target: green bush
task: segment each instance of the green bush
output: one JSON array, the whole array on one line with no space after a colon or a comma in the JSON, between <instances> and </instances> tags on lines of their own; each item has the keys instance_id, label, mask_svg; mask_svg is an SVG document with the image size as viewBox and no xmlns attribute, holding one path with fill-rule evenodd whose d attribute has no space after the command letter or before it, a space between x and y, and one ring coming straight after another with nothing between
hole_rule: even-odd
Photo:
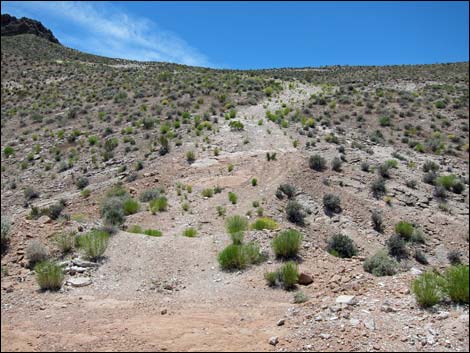
<instances>
[{"instance_id":1,"label":"green bush","mask_svg":"<svg viewBox=\"0 0 470 353\"><path fill-rule=\"evenodd\" d=\"M70 252L74 247L75 241L76 236L74 232L61 232L57 234L56 233L55 239L54 237L55 243L60 250L62 254L66 254Z\"/></svg>"},{"instance_id":2,"label":"green bush","mask_svg":"<svg viewBox=\"0 0 470 353\"><path fill-rule=\"evenodd\" d=\"M209 188L202 190L202 194L204 197L208 197L208 198L212 197L214 192L213 193L213 189Z\"/></svg>"},{"instance_id":3,"label":"green bush","mask_svg":"<svg viewBox=\"0 0 470 353\"><path fill-rule=\"evenodd\" d=\"M413 281L411 286L411 290L414 294L417 301L420 306L425 307L430 307L436 304L441 300L443 295L442 290L443 279L439 274L432 272L426 272L418 277Z\"/></svg>"},{"instance_id":4,"label":"green bush","mask_svg":"<svg viewBox=\"0 0 470 353\"><path fill-rule=\"evenodd\" d=\"M197 235L197 230L195 228L189 227L190 228L186 228L183 232L183 236L190 237L190 238L198 236Z\"/></svg>"},{"instance_id":5,"label":"green bush","mask_svg":"<svg viewBox=\"0 0 470 353\"><path fill-rule=\"evenodd\" d=\"M78 242L79 246L82 250L87 258L91 260L91 261L95 261L102 257L107 247L109 239L109 233L103 231L97 230L92 230L85 234L80 236Z\"/></svg>"},{"instance_id":6,"label":"green bush","mask_svg":"<svg viewBox=\"0 0 470 353\"><path fill-rule=\"evenodd\" d=\"M241 245L243 242L244 237L244 233L243 231L239 231L241 232L230 233L230 237L231 239L233 244L237 245Z\"/></svg>"},{"instance_id":7,"label":"green bush","mask_svg":"<svg viewBox=\"0 0 470 353\"><path fill-rule=\"evenodd\" d=\"M250 242L247 244L242 246L246 256L248 263L253 264L258 264L262 262L265 258L265 256L261 253L259 245L254 242Z\"/></svg>"},{"instance_id":8,"label":"green bush","mask_svg":"<svg viewBox=\"0 0 470 353\"><path fill-rule=\"evenodd\" d=\"M380 251L365 260L363 267L365 271L371 273L375 276L389 276L394 275L397 271L398 263L394 259L389 257L385 251Z\"/></svg>"},{"instance_id":9,"label":"green bush","mask_svg":"<svg viewBox=\"0 0 470 353\"><path fill-rule=\"evenodd\" d=\"M401 221L395 225L395 230L396 234L400 235L403 239L407 241L411 240L411 238L415 229L413 225L412 224L405 221Z\"/></svg>"},{"instance_id":10,"label":"green bush","mask_svg":"<svg viewBox=\"0 0 470 353\"><path fill-rule=\"evenodd\" d=\"M272 230L277 228L278 226L278 224L273 219L266 217L261 217L263 218L259 218L251 225L251 229L259 230L268 229Z\"/></svg>"},{"instance_id":11,"label":"green bush","mask_svg":"<svg viewBox=\"0 0 470 353\"><path fill-rule=\"evenodd\" d=\"M274 272L266 272L264 273L264 277L270 287L272 287L276 286L278 278L278 272L276 271L272 271Z\"/></svg>"},{"instance_id":12,"label":"green bush","mask_svg":"<svg viewBox=\"0 0 470 353\"><path fill-rule=\"evenodd\" d=\"M237 195L235 193L231 192L229 192L228 195L229 200L232 204L236 204L237 202Z\"/></svg>"},{"instance_id":13,"label":"green bush","mask_svg":"<svg viewBox=\"0 0 470 353\"><path fill-rule=\"evenodd\" d=\"M218 259L220 265L222 269L226 270L230 270L237 269L241 270L247 267L248 261L246 254L243 249L242 245L232 244L228 246L219 254Z\"/></svg>"},{"instance_id":14,"label":"green bush","mask_svg":"<svg viewBox=\"0 0 470 353\"><path fill-rule=\"evenodd\" d=\"M444 292L450 297L453 302L461 304L469 304L469 265L455 265L457 266L452 266L445 271L444 276L445 281L444 286Z\"/></svg>"},{"instance_id":15,"label":"green bush","mask_svg":"<svg viewBox=\"0 0 470 353\"><path fill-rule=\"evenodd\" d=\"M151 229L147 229L145 230L144 230L143 234L150 236L158 237L162 236L162 232L158 230Z\"/></svg>"},{"instance_id":16,"label":"green bush","mask_svg":"<svg viewBox=\"0 0 470 353\"><path fill-rule=\"evenodd\" d=\"M129 215L134 214L138 212L140 207L139 202L131 198L129 198L124 200L122 205L123 209L125 215Z\"/></svg>"},{"instance_id":17,"label":"green bush","mask_svg":"<svg viewBox=\"0 0 470 353\"><path fill-rule=\"evenodd\" d=\"M168 205L168 202L166 197L162 196L158 197L158 198L151 201L150 202L149 207L152 214L156 214L158 212L162 212L166 210Z\"/></svg>"},{"instance_id":18,"label":"green bush","mask_svg":"<svg viewBox=\"0 0 470 353\"><path fill-rule=\"evenodd\" d=\"M342 162L340 158L336 157L335 156L331 163L331 167L333 171L340 172L342 169Z\"/></svg>"},{"instance_id":19,"label":"green bush","mask_svg":"<svg viewBox=\"0 0 470 353\"><path fill-rule=\"evenodd\" d=\"M13 147L11 146L7 146L5 147L3 152L5 157L8 158L10 156L15 154L15 151Z\"/></svg>"},{"instance_id":20,"label":"green bush","mask_svg":"<svg viewBox=\"0 0 470 353\"><path fill-rule=\"evenodd\" d=\"M323 171L326 167L326 160L318 154L316 154L309 157L309 167L314 170L319 171Z\"/></svg>"},{"instance_id":21,"label":"green bush","mask_svg":"<svg viewBox=\"0 0 470 353\"><path fill-rule=\"evenodd\" d=\"M196 160L195 153L192 151L188 151L186 154L186 158L187 162L191 164Z\"/></svg>"},{"instance_id":22,"label":"green bush","mask_svg":"<svg viewBox=\"0 0 470 353\"><path fill-rule=\"evenodd\" d=\"M143 233L142 227L138 225L131 225L133 226L129 227L128 232L132 233L136 233L141 234Z\"/></svg>"},{"instance_id":23,"label":"green bush","mask_svg":"<svg viewBox=\"0 0 470 353\"><path fill-rule=\"evenodd\" d=\"M42 261L35 266L36 279L39 286L42 290L60 290L62 286L64 280L64 276L62 268L57 264L53 262L47 261Z\"/></svg>"},{"instance_id":24,"label":"green bush","mask_svg":"<svg viewBox=\"0 0 470 353\"><path fill-rule=\"evenodd\" d=\"M281 266L281 267L278 272L279 280L284 288L288 290L295 288L295 287L298 282L299 276L298 267L296 263L291 261L290 261Z\"/></svg>"},{"instance_id":25,"label":"green bush","mask_svg":"<svg viewBox=\"0 0 470 353\"><path fill-rule=\"evenodd\" d=\"M230 234L233 234L246 231L248 228L248 220L244 217L239 215L235 215L228 218L227 219L225 224L227 232Z\"/></svg>"},{"instance_id":26,"label":"green bush","mask_svg":"<svg viewBox=\"0 0 470 353\"><path fill-rule=\"evenodd\" d=\"M454 186L458 181L457 177L455 175L451 174L449 175L445 175L437 177L436 181L436 185L439 185L443 187L448 191L452 190Z\"/></svg>"},{"instance_id":27,"label":"green bush","mask_svg":"<svg viewBox=\"0 0 470 353\"><path fill-rule=\"evenodd\" d=\"M286 207L287 219L291 222L300 225L304 225L305 221L304 223L305 214L301 205L296 201L289 201Z\"/></svg>"},{"instance_id":28,"label":"green bush","mask_svg":"<svg viewBox=\"0 0 470 353\"><path fill-rule=\"evenodd\" d=\"M440 168L439 165L432 161L426 161L423 165L422 170L427 173L428 172L432 171L437 172L439 169Z\"/></svg>"},{"instance_id":29,"label":"green bush","mask_svg":"<svg viewBox=\"0 0 470 353\"><path fill-rule=\"evenodd\" d=\"M328 242L327 251L331 254L338 257L345 258L350 258L357 254L357 248L352 239L345 235L340 234L336 234L330 238Z\"/></svg>"},{"instance_id":30,"label":"green bush","mask_svg":"<svg viewBox=\"0 0 470 353\"><path fill-rule=\"evenodd\" d=\"M256 178L252 178L251 182L252 186L256 186L257 184L257 179Z\"/></svg>"},{"instance_id":31,"label":"green bush","mask_svg":"<svg viewBox=\"0 0 470 353\"><path fill-rule=\"evenodd\" d=\"M303 237L301 233L295 230L289 229L282 232L274 238L272 242L273 250L276 256L280 258L292 258L296 257L300 248L302 241Z\"/></svg>"}]
</instances>

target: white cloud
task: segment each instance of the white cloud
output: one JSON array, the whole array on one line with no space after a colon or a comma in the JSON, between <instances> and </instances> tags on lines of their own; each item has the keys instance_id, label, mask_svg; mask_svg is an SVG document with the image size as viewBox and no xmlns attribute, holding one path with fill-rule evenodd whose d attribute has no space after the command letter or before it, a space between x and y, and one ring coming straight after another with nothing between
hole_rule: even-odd
<instances>
[{"instance_id":1,"label":"white cloud","mask_svg":"<svg viewBox=\"0 0 470 353\"><path fill-rule=\"evenodd\" d=\"M135 60L152 61L165 61L198 66L211 66L206 56L201 53L196 49L192 47L176 34L160 28L154 23L146 18L129 15L109 3L89 2L60 1L42 2L12 1L7 3L7 7L23 13L39 13L56 20L61 23L69 21L73 26L81 27L80 37L73 33L67 33L63 30L55 34L63 44L83 50L88 50L98 55Z\"/></svg>"}]
</instances>

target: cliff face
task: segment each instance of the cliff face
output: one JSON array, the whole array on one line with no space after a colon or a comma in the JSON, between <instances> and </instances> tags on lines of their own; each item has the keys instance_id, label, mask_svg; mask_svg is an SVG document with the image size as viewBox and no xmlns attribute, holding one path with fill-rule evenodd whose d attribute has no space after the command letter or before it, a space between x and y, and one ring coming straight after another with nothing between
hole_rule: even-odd
<instances>
[{"instance_id":1,"label":"cliff face","mask_svg":"<svg viewBox=\"0 0 470 353\"><path fill-rule=\"evenodd\" d=\"M60 43L50 30L45 27L38 21L23 17L19 19L13 16L6 14L1 14L1 36L10 36L22 34L33 34L46 39L54 43L60 44Z\"/></svg>"}]
</instances>

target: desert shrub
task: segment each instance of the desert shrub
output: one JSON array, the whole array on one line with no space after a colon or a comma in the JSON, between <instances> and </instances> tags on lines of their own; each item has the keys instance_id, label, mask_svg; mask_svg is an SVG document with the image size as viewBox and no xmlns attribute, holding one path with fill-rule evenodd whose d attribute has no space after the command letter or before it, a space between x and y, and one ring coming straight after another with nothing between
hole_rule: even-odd
<instances>
[{"instance_id":1,"label":"desert shrub","mask_svg":"<svg viewBox=\"0 0 470 353\"><path fill-rule=\"evenodd\" d=\"M192 237L196 237L197 233L197 230L195 228L189 227L190 228L186 228L183 232L183 236L184 236L192 238Z\"/></svg>"},{"instance_id":2,"label":"desert shrub","mask_svg":"<svg viewBox=\"0 0 470 353\"><path fill-rule=\"evenodd\" d=\"M247 230L248 228L248 220L244 217L239 215L235 215L228 218L227 219L225 223L226 229L229 234L233 234L243 232Z\"/></svg>"},{"instance_id":3,"label":"desert shrub","mask_svg":"<svg viewBox=\"0 0 470 353\"><path fill-rule=\"evenodd\" d=\"M125 198L129 197L129 195L126 189L122 183L117 183L117 184L110 188L106 193L106 198L118 197L119 198Z\"/></svg>"},{"instance_id":4,"label":"desert shrub","mask_svg":"<svg viewBox=\"0 0 470 353\"><path fill-rule=\"evenodd\" d=\"M345 258L350 258L357 254L357 248L352 239L345 235L340 234L336 234L331 237L328 241L327 251L331 254L338 257Z\"/></svg>"},{"instance_id":5,"label":"desert shrub","mask_svg":"<svg viewBox=\"0 0 470 353\"><path fill-rule=\"evenodd\" d=\"M252 178L251 182L252 186L256 186L257 184L257 179L256 178Z\"/></svg>"},{"instance_id":6,"label":"desert shrub","mask_svg":"<svg viewBox=\"0 0 470 353\"><path fill-rule=\"evenodd\" d=\"M336 157L332 160L331 164L332 170L339 172L341 171L342 167L342 162L340 158Z\"/></svg>"},{"instance_id":7,"label":"desert shrub","mask_svg":"<svg viewBox=\"0 0 470 353\"><path fill-rule=\"evenodd\" d=\"M230 127L232 131L240 131L244 129L244 124L237 120L232 120L229 124Z\"/></svg>"},{"instance_id":8,"label":"desert shrub","mask_svg":"<svg viewBox=\"0 0 470 353\"><path fill-rule=\"evenodd\" d=\"M309 296L305 294L305 293L301 291L297 291L294 295L294 303L297 304L303 303L308 301L309 300Z\"/></svg>"},{"instance_id":9,"label":"desert shrub","mask_svg":"<svg viewBox=\"0 0 470 353\"><path fill-rule=\"evenodd\" d=\"M435 185L433 195L438 199L444 200L446 199L448 195L447 194L447 190L444 186L440 185Z\"/></svg>"},{"instance_id":10,"label":"desert shrub","mask_svg":"<svg viewBox=\"0 0 470 353\"><path fill-rule=\"evenodd\" d=\"M440 168L439 165L432 161L426 161L423 165L422 170L426 173L430 171L432 171L437 172L439 169Z\"/></svg>"},{"instance_id":11,"label":"desert shrub","mask_svg":"<svg viewBox=\"0 0 470 353\"><path fill-rule=\"evenodd\" d=\"M236 204L237 203L237 199L238 199L236 194L232 192L229 192L228 195L229 200L232 204Z\"/></svg>"},{"instance_id":12,"label":"desert shrub","mask_svg":"<svg viewBox=\"0 0 470 353\"><path fill-rule=\"evenodd\" d=\"M426 272L418 277L412 282L411 289L414 294L417 301L420 306L425 307L430 307L435 305L441 300L443 295L442 290L442 278L439 274L432 272Z\"/></svg>"},{"instance_id":13,"label":"desert shrub","mask_svg":"<svg viewBox=\"0 0 470 353\"><path fill-rule=\"evenodd\" d=\"M408 180L405 182L406 186L412 189L416 189L417 185L417 181L412 179L413 180Z\"/></svg>"},{"instance_id":14,"label":"desert shrub","mask_svg":"<svg viewBox=\"0 0 470 353\"><path fill-rule=\"evenodd\" d=\"M57 234L56 234L54 238L55 243L61 252L62 254L66 254L70 252L74 247L75 241L76 236L74 232L61 232Z\"/></svg>"},{"instance_id":15,"label":"desert shrub","mask_svg":"<svg viewBox=\"0 0 470 353\"><path fill-rule=\"evenodd\" d=\"M388 239L387 244L389 254L399 260L404 259L408 257L408 252L407 250L405 241L401 236L397 235L393 235Z\"/></svg>"},{"instance_id":16,"label":"desert shrub","mask_svg":"<svg viewBox=\"0 0 470 353\"><path fill-rule=\"evenodd\" d=\"M109 198L105 199L101 207L101 215L103 218L106 225L112 225L116 226L124 223L125 217L125 213L123 209L123 199L119 197L114 196Z\"/></svg>"},{"instance_id":17,"label":"desert shrub","mask_svg":"<svg viewBox=\"0 0 470 353\"><path fill-rule=\"evenodd\" d=\"M10 233L9 235L11 225L10 224L9 220L7 219L3 216L1 216L1 249L2 253L7 247L10 239Z\"/></svg>"},{"instance_id":18,"label":"desert shrub","mask_svg":"<svg viewBox=\"0 0 470 353\"><path fill-rule=\"evenodd\" d=\"M447 257L451 265L457 265L461 264L461 254L459 250L452 250L448 252Z\"/></svg>"},{"instance_id":19,"label":"desert shrub","mask_svg":"<svg viewBox=\"0 0 470 353\"><path fill-rule=\"evenodd\" d=\"M439 101L441 100L435 102L435 107L439 109L442 109L446 107L446 103L443 101Z\"/></svg>"},{"instance_id":20,"label":"desert shrub","mask_svg":"<svg viewBox=\"0 0 470 353\"><path fill-rule=\"evenodd\" d=\"M273 239L272 244L273 250L276 256L280 258L292 258L296 257L300 248L303 237L301 233L292 229L283 231L279 234Z\"/></svg>"},{"instance_id":21,"label":"desert shrub","mask_svg":"<svg viewBox=\"0 0 470 353\"><path fill-rule=\"evenodd\" d=\"M48 216L53 220L54 220L58 219L62 212L65 207L65 202L66 201L62 200L58 202L57 203L50 206L44 210L41 211Z\"/></svg>"},{"instance_id":22,"label":"desert shrub","mask_svg":"<svg viewBox=\"0 0 470 353\"><path fill-rule=\"evenodd\" d=\"M149 189L144 191L140 194L139 199L142 202L149 202L159 197L161 193L161 190L159 189Z\"/></svg>"},{"instance_id":23,"label":"desert shrub","mask_svg":"<svg viewBox=\"0 0 470 353\"><path fill-rule=\"evenodd\" d=\"M423 175L423 182L430 185L434 185L438 176L436 172L432 171L429 171Z\"/></svg>"},{"instance_id":24,"label":"desert shrub","mask_svg":"<svg viewBox=\"0 0 470 353\"><path fill-rule=\"evenodd\" d=\"M264 273L264 277L270 287L275 287L277 283L278 277L278 272L276 271L272 271L270 272L266 272Z\"/></svg>"},{"instance_id":25,"label":"desert shrub","mask_svg":"<svg viewBox=\"0 0 470 353\"><path fill-rule=\"evenodd\" d=\"M390 179L390 172L391 166L387 163L382 163L384 164L380 164L377 169L378 173L380 176L380 177L388 179L389 177Z\"/></svg>"},{"instance_id":26,"label":"desert shrub","mask_svg":"<svg viewBox=\"0 0 470 353\"><path fill-rule=\"evenodd\" d=\"M39 262L47 260L49 257L49 252L47 248L42 243L37 240L31 240L33 241L29 242L26 248L25 255L29 262L29 267L33 268L35 264L39 263Z\"/></svg>"},{"instance_id":27,"label":"desert shrub","mask_svg":"<svg viewBox=\"0 0 470 353\"><path fill-rule=\"evenodd\" d=\"M152 214L156 214L158 212L162 212L166 210L168 205L168 202L166 197L162 196L158 197L158 198L151 201L150 200L149 207Z\"/></svg>"},{"instance_id":28,"label":"desert shrub","mask_svg":"<svg viewBox=\"0 0 470 353\"><path fill-rule=\"evenodd\" d=\"M459 180L457 180L452 187L452 191L457 194L460 194L465 190L465 186L463 182Z\"/></svg>"},{"instance_id":29,"label":"desert shrub","mask_svg":"<svg viewBox=\"0 0 470 353\"><path fill-rule=\"evenodd\" d=\"M231 244L224 249L218 256L218 261L220 265L223 270L232 270L237 269L241 270L247 267L248 261L246 254L243 249L242 245Z\"/></svg>"},{"instance_id":30,"label":"desert shrub","mask_svg":"<svg viewBox=\"0 0 470 353\"><path fill-rule=\"evenodd\" d=\"M452 266L445 271L444 276L445 281L444 284L444 292L450 297L453 302L461 304L469 304L469 265L455 265L457 266Z\"/></svg>"},{"instance_id":31,"label":"desert shrub","mask_svg":"<svg viewBox=\"0 0 470 353\"><path fill-rule=\"evenodd\" d=\"M127 231L131 233L135 233L139 234L143 233L142 227L138 225L133 225L129 227Z\"/></svg>"},{"instance_id":32,"label":"desert shrub","mask_svg":"<svg viewBox=\"0 0 470 353\"><path fill-rule=\"evenodd\" d=\"M415 229L413 225L414 224L409 223L405 221L401 221L395 225L395 230L396 234L400 235L401 237L407 241L410 241L412 236Z\"/></svg>"},{"instance_id":33,"label":"desert shrub","mask_svg":"<svg viewBox=\"0 0 470 353\"><path fill-rule=\"evenodd\" d=\"M39 193L31 187L26 187L24 191L24 196L27 201L28 199L28 201L39 197Z\"/></svg>"},{"instance_id":34,"label":"desert shrub","mask_svg":"<svg viewBox=\"0 0 470 353\"><path fill-rule=\"evenodd\" d=\"M243 242L244 236L244 232L242 231L238 232L232 233L229 234L233 244L237 245L241 245Z\"/></svg>"},{"instance_id":35,"label":"desert shrub","mask_svg":"<svg viewBox=\"0 0 470 353\"><path fill-rule=\"evenodd\" d=\"M242 246L244 252L247 259L248 263L253 264L258 264L262 262L265 258L265 256L261 253L259 245L254 242L250 242L247 244Z\"/></svg>"},{"instance_id":36,"label":"desert shrub","mask_svg":"<svg viewBox=\"0 0 470 353\"><path fill-rule=\"evenodd\" d=\"M293 289L298 282L299 276L297 263L290 261L281 266L278 273L279 279L283 287L287 290Z\"/></svg>"},{"instance_id":37,"label":"desert shrub","mask_svg":"<svg viewBox=\"0 0 470 353\"><path fill-rule=\"evenodd\" d=\"M151 229L147 229L143 231L143 234L150 236L158 237L162 236L162 232L158 230Z\"/></svg>"},{"instance_id":38,"label":"desert shrub","mask_svg":"<svg viewBox=\"0 0 470 353\"><path fill-rule=\"evenodd\" d=\"M15 154L15 151L13 147L11 146L7 146L5 147L3 152L5 157L8 158L10 156Z\"/></svg>"},{"instance_id":39,"label":"desert shrub","mask_svg":"<svg viewBox=\"0 0 470 353\"><path fill-rule=\"evenodd\" d=\"M91 261L95 261L102 257L108 245L109 238L109 234L106 232L98 230L91 230L91 231L79 237L78 244L81 249L86 257Z\"/></svg>"},{"instance_id":40,"label":"desert shrub","mask_svg":"<svg viewBox=\"0 0 470 353\"><path fill-rule=\"evenodd\" d=\"M277 228L278 226L278 224L273 219L266 217L262 217L264 218L259 218L251 225L251 229L259 230L268 229L272 230Z\"/></svg>"},{"instance_id":41,"label":"desert shrub","mask_svg":"<svg viewBox=\"0 0 470 353\"><path fill-rule=\"evenodd\" d=\"M125 215L129 215L134 214L138 212L140 208L140 206L138 202L132 198L128 198L124 200L122 204L123 210Z\"/></svg>"},{"instance_id":42,"label":"desert shrub","mask_svg":"<svg viewBox=\"0 0 470 353\"><path fill-rule=\"evenodd\" d=\"M83 189L80 193L80 195L84 198L86 198L90 196L91 194L91 190L89 189Z\"/></svg>"},{"instance_id":43,"label":"desert shrub","mask_svg":"<svg viewBox=\"0 0 470 353\"><path fill-rule=\"evenodd\" d=\"M204 197L208 197L208 198L212 197L214 192L213 189L209 188L202 190L202 196Z\"/></svg>"},{"instance_id":44,"label":"desert shrub","mask_svg":"<svg viewBox=\"0 0 470 353\"><path fill-rule=\"evenodd\" d=\"M267 162L268 161L272 161L276 160L276 157L277 153L275 152L271 153L267 152L266 155Z\"/></svg>"},{"instance_id":45,"label":"desert shrub","mask_svg":"<svg viewBox=\"0 0 470 353\"><path fill-rule=\"evenodd\" d=\"M323 171L326 167L326 160L318 154L316 154L309 157L309 167L314 170L319 171Z\"/></svg>"},{"instance_id":46,"label":"desert shrub","mask_svg":"<svg viewBox=\"0 0 470 353\"><path fill-rule=\"evenodd\" d=\"M59 290L62 286L64 280L64 276L62 268L57 264L53 262L49 261L42 261L35 266L36 279L39 286L42 290Z\"/></svg>"},{"instance_id":47,"label":"desert shrub","mask_svg":"<svg viewBox=\"0 0 470 353\"><path fill-rule=\"evenodd\" d=\"M410 241L414 243L425 243L425 235L423 230L419 227L415 227L413 231L411 236Z\"/></svg>"},{"instance_id":48,"label":"desert shrub","mask_svg":"<svg viewBox=\"0 0 470 353\"><path fill-rule=\"evenodd\" d=\"M217 206L216 211L217 209L217 213L219 217L224 217L226 213L226 209L222 206Z\"/></svg>"},{"instance_id":49,"label":"desert shrub","mask_svg":"<svg viewBox=\"0 0 470 353\"><path fill-rule=\"evenodd\" d=\"M301 205L301 204L296 201L289 201L286 207L287 219L291 222L300 225L304 225L304 222L305 214Z\"/></svg>"},{"instance_id":50,"label":"desert shrub","mask_svg":"<svg viewBox=\"0 0 470 353\"><path fill-rule=\"evenodd\" d=\"M363 267L365 271L370 273L376 276L389 276L394 275L397 271L398 264L395 259L388 256L386 252L382 250L378 252L364 261Z\"/></svg>"},{"instance_id":51,"label":"desert shrub","mask_svg":"<svg viewBox=\"0 0 470 353\"><path fill-rule=\"evenodd\" d=\"M448 191L450 191L453 187L457 180L456 176L452 174L448 175L444 175L437 177L436 181L436 185L439 185L443 187Z\"/></svg>"},{"instance_id":52,"label":"desert shrub","mask_svg":"<svg viewBox=\"0 0 470 353\"><path fill-rule=\"evenodd\" d=\"M194 151L188 151L186 154L186 159L188 163L192 164L195 160L196 159Z\"/></svg>"},{"instance_id":53,"label":"desert shrub","mask_svg":"<svg viewBox=\"0 0 470 353\"><path fill-rule=\"evenodd\" d=\"M386 188L385 179L379 177L379 178L374 181L371 186L372 194L373 192L374 197L378 199L379 198L386 194L387 190Z\"/></svg>"},{"instance_id":54,"label":"desert shrub","mask_svg":"<svg viewBox=\"0 0 470 353\"><path fill-rule=\"evenodd\" d=\"M323 204L326 211L330 212L337 213L341 212L340 201L340 197L332 194L325 194L323 198Z\"/></svg>"},{"instance_id":55,"label":"desert shrub","mask_svg":"<svg viewBox=\"0 0 470 353\"><path fill-rule=\"evenodd\" d=\"M373 210L371 216L373 227L373 229L380 233L381 233L384 231L384 227L382 213L376 210Z\"/></svg>"},{"instance_id":56,"label":"desert shrub","mask_svg":"<svg viewBox=\"0 0 470 353\"><path fill-rule=\"evenodd\" d=\"M83 189L87 186L89 185L89 180L85 177L82 176L77 179L75 183L78 189L82 190Z\"/></svg>"},{"instance_id":57,"label":"desert shrub","mask_svg":"<svg viewBox=\"0 0 470 353\"><path fill-rule=\"evenodd\" d=\"M370 165L367 161L363 161L361 164L361 170L365 172L369 172L370 170Z\"/></svg>"},{"instance_id":58,"label":"desert shrub","mask_svg":"<svg viewBox=\"0 0 470 353\"><path fill-rule=\"evenodd\" d=\"M419 249L416 249L415 252L414 257L417 262L424 265L428 265L429 263L424 253L424 252Z\"/></svg>"},{"instance_id":59,"label":"desert shrub","mask_svg":"<svg viewBox=\"0 0 470 353\"><path fill-rule=\"evenodd\" d=\"M285 184L281 184L278 189L290 199L292 199L295 195L296 192L295 187L290 184L289 184L283 183Z\"/></svg>"}]
</instances>

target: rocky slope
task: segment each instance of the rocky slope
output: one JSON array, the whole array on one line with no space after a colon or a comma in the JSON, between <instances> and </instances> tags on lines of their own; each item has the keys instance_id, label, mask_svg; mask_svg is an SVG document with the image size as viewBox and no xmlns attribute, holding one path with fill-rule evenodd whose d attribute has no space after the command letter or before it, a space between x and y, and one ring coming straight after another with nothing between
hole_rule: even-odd
<instances>
[{"instance_id":1,"label":"rocky slope","mask_svg":"<svg viewBox=\"0 0 470 353\"><path fill-rule=\"evenodd\" d=\"M45 27L38 21L23 17L19 19L15 17L8 14L1 14L1 36L13 36L23 34L33 34L40 37L45 39L53 43L60 44L57 38L53 34L50 30Z\"/></svg>"}]
</instances>

